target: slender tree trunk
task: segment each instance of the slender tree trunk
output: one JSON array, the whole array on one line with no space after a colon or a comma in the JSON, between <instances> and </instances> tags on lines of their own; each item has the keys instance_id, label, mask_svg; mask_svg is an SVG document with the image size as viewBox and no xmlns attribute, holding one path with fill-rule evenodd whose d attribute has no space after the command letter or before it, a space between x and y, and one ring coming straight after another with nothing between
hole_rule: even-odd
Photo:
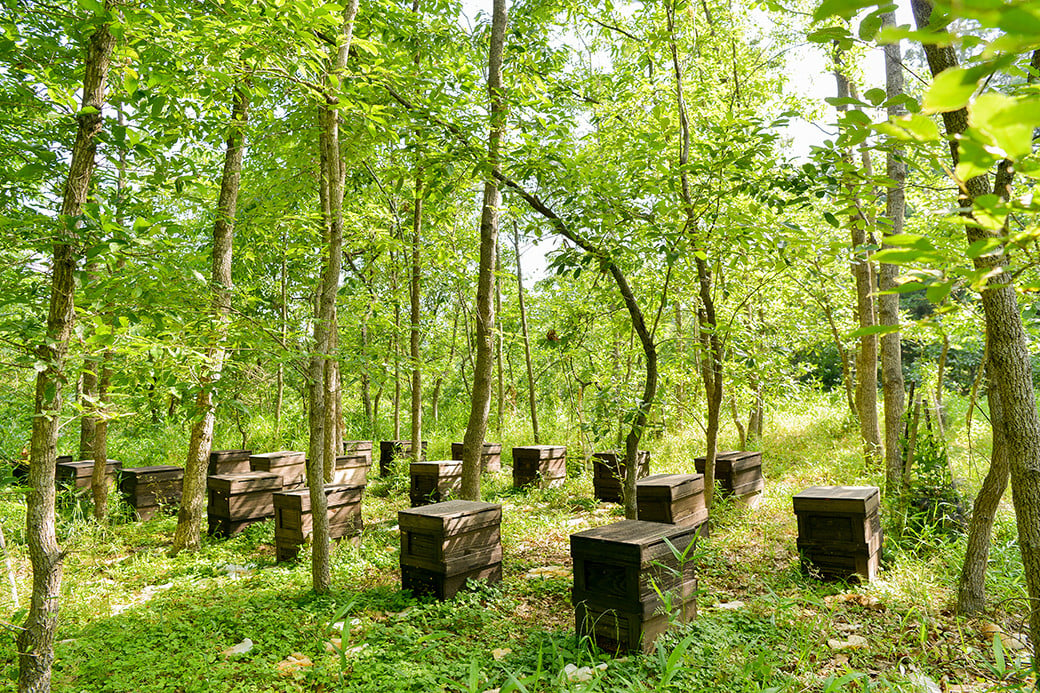
<instances>
[{"instance_id":1,"label":"slender tree trunk","mask_svg":"<svg viewBox=\"0 0 1040 693\"><path fill-rule=\"evenodd\" d=\"M92 355L84 358L81 380L80 406L83 412L80 421L80 439L77 460L93 459L93 452L97 421L95 409L98 395L98 373L100 366L97 357Z\"/></svg>"},{"instance_id":2,"label":"slender tree trunk","mask_svg":"<svg viewBox=\"0 0 1040 693\"><path fill-rule=\"evenodd\" d=\"M522 275L519 234L514 222L514 246L516 251L518 298L528 383L528 396L534 443L536 445L540 444L539 428L538 424L536 400L536 386L532 364L530 342L525 305Z\"/></svg>"},{"instance_id":3,"label":"slender tree trunk","mask_svg":"<svg viewBox=\"0 0 1040 693\"><path fill-rule=\"evenodd\" d=\"M496 395L497 403L496 430L498 438L502 440L504 419L504 402L505 398L504 387L503 358L503 331L500 317L496 327L495 345L496 353L495 359L496 363L497 387ZM501 282L495 281L495 314L501 317ZM501 246L496 246L496 267L501 269Z\"/></svg>"},{"instance_id":4,"label":"slender tree trunk","mask_svg":"<svg viewBox=\"0 0 1040 693\"><path fill-rule=\"evenodd\" d=\"M1000 399L1001 416L994 420L993 436L1002 438L1009 465L1013 500L1017 519L1018 536L1029 602L1029 618L1034 664L1040 647L1040 419L1036 406L1027 336L1021 318L1012 274L1007 270L1008 256L1003 248L972 259L974 266L989 276L982 298L990 356L990 380ZM976 199L991 192L988 176L978 176L963 183L959 203L967 222L965 226L968 244L986 239L989 232L973 223L971 210ZM967 110L963 108L943 114L944 125L950 140L952 163L959 162L959 145L956 138L968 128ZM933 77L958 63L952 46L944 43L923 46ZM912 0L911 4L919 30L929 30L932 8L929 0Z\"/></svg>"},{"instance_id":5,"label":"slender tree trunk","mask_svg":"<svg viewBox=\"0 0 1040 693\"><path fill-rule=\"evenodd\" d=\"M740 450L745 450L747 446L747 431L742 423L735 396L731 393L729 400L733 422L738 434L738 444Z\"/></svg>"},{"instance_id":6,"label":"slender tree trunk","mask_svg":"<svg viewBox=\"0 0 1040 693\"><path fill-rule=\"evenodd\" d=\"M395 297L394 302L394 335L393 339L394 369L393 414L393 440L401 440L401 375L400 370L401 348L400 342L401 320L401 309L400 302L397 298L396 267L396 258L391 253L391 260L395 267L392 273L391 289Z\"/></svg>"},{"instance_id":7,"label":"slender tree trunk","mask_svg":"<svg viewBox=\"0 0 1040 693\"><path fill-rule=\"evenodd\" d=\"M893 497L901 487L902 455L900 433L905 412L905 385L902 370L900 331L884 333L880 338L880 352L884 401L886 476L886 496ZM886 153L886 176L892 182L887 189L884 238L903 233L905 210L905 188L906 169L902 150L895 149ZM884 327L899 328L899 295L893 292L901 269L896 265L882 262L879 267L879 323ZM901 116L906 111L898 99L904 92L903 68L900 42L896 41L884 46L886 70L886 95L889 102L888 115L890 119ZM882 14L883 27L895 26L894 11Z\"/></svg>"},{"instance_id":8,"label":"slender tree trunk","mask_svg":"<svg viewBox=\"0 0 1040 693\"><path fill-rule=\"evenodd\" d=\"M91 483L94 519L99 523L106 523L108 515L109 490L107 441L110 413L108 409L112 372L112 363L114 355L112 349L106 349L99 365L101 369L97 394L100 415L96 420L94 441L92 453L94 461ZM114 321L111 327L114 333L115 327Z\"/></svg>"},{"instance_id":9,"label":"slender tree trunk","mask_svg":"<svg viewBox=\"0 0 1040 693\"><path fill-rule=\"evenodd\" d=\"M877 393L878 339L877 334L866 334L859 337L860 348L856 357L856 383L855 396L856 412L863 442L865 463L868 468L877 466L882 451L877 412ZM852 272L856 285L856 309L859 327L863 329L874 328L877 322L874 302L875 284L875 272L867 250L868 232L868 219L863 208L850 171L845 176L845 186L850 205L855 210L849 218L851 241L854 256L852 262ZM840 52L835 58L838 64L835 74L839 99L850 97L850 84L841 70L841 57ZM853 166L851 148L846 148L843 153L844 163L850 170ZM838 105L838 111L843 114L848 110L846 105Z\"/></svg>"},{"instance_id":10,"label":"slender tree trunk","mask_svg":"<svg viewBox=\"0 0 1040 693\"><path fill-rule=\"evenodd\" d=\"M476 356L470 414L464 438L462 484L461 497L471 500L480 500L480 485L481 459L490 410L493 362L493 339L495 328L494 294L495 266L501 197L497 175L501 175L501 149L505 134L507 109L502 78L502 67L507 19L506 0L494 0L488 67L488 89L490 101L490 129L488 143L488 163L492 173L485 183L480 230L480 255L476 307Z\"/></svg>"},{"instance_id":11,"label":"slender tree trunk","mask_svg":"<svg viewBox=\"0 0 1040 693\"><path fill-rule=\"evenodd\" d=\"M420 356L420 336L421 314L420 296L421 280L421 246L423 173L421 167L417 171L415 183L415 197L413 211L413 223L410 292L410 350L411 372L411 434L413 459L416 463L422 460L422 386Z\"/></svg>"},{"instance_id":12,"label":"slender tree trunk","mask_svg":"<svg viewBox=\"0 0 1040 693\"><path fill-rule=\"evenodd\" d=\"M65 362L74 316L74 274L77 262L76 234L87 197L95 163L96 139L101 130L105 88L115 40L107 23L101 23L88 40L80 111L76 116L78 123L59 219L55 223L51 285L45 342L36 348L36 359L47 366L36 375L30 451L29 490L26 501L26 540L32 568L32 596L28 613L17 638L19 657L19 691L26 693L47 693L50 689L62 570L63 555L58 546L55 529L55 468Z\"/></svg>"},{"instance_id":13,"label":"slender tree trunk","mask_svg":"<svg viewBox=\"0 0 1040 693\"><path fill-rule=\"evenodd\" d=\"M280 268L280 306L279 310L280 316L280 329L281 341L283 345L287 343L288 317L287 313L288 309L287 304L288 295L287 256L283 249ZM284 396L284 365L279 358L276 376L275 427L276 438L280 438L280 427ZM283 237L283 246L286 241Z\"/></svg>"},{"instance_id":14,"label":"slender tree trunk","mask_svg":"<svg viewBox=\"0 0 1040 693\"><path fill-rule=\"evenodd\" d=\"M195 415L185 467L181 501L171 554L184 550L197 551L201 545L201 526L205 512L208 460L212 447L216 405L214 395L224 364L229 317L231 309L232 265L234 226L240 183L249 100L247 89L241 84L235 87L230 130L226 143L225 159L213 236L210 313L215 323L215 339L206 350L207 364L200 378Z\"/></svg>"},{"instance_id":15,"label":"slender tree trunk","mask_svg":"<svg viewBox=\"0 0 1040 693\"><path fill-rule=\"evenodd\" d=\"M324 481L327 467L334 465L341 448L337 451L332 418L334 414L332 376L336 372L332 362L335 339L333 332L337 330L336 306L342 264L344 175L339 136L338 86L345 70L351 42L354 22L358 9L358 0L349 0L343 10L341 30L335 51L324 79L325 98L319 109L321 160L321 179L319 190L323 199L323 230L327 247L316 310L313 338L314 350L309 369L311 399L309 453L307 477L312 516L312 589L318 593L325 593L331 588L331 572L328 515Z\"/></svg>"}]
</instances>

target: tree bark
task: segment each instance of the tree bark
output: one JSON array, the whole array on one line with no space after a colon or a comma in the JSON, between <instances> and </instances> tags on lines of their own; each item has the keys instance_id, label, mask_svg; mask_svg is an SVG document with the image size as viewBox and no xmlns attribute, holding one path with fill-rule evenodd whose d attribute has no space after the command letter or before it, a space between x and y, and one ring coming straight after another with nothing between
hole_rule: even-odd
<instances>
[{"instance_id":1,"label":"tree bark","mask_svg":"<svg viewBox=\"0 0 1040 693\"><path fill-rule=\"evenodd\" d=\"M514 245L517 256L517 268L518 304L521 320L521 324L528 383L528 396L534 443L536 445L540 444L536 399L536 388L532 363L530 342L524 296L520 250L520 243L518 231L514 223Z\"/></svg>"},{"instance_id":2,"label":"tree bark","mask_svg":"<svg viewBox=\"0 0 1040 693\"><path fill-rule=\"evenodd\" d=\"M495 327L494 295L495 267L501 195L496 174L501 175L501 149L505 134L507 107L503 86L502 67L507 19L506 0L494 0L488 66L488 89L490 101L490 123L488 143L488 164L491 172L485 183L480 229L480 253L476 308L476 356L470 414L464 438L462 484L461 497L470 500L480 500L481 456L489 418L494 354L492 344Z\"/></svg>"},{"instance_id":3,"label":"tree bark","mask_svg":"<svg viewBox=\"0 0 1040 693\"><path fill-rule=\"evenodd\" d=\"M415 197L413 211L413 225L410 288L410 338L409 342L411 367L411 433L413 461L418 462L422 460L422 384L420 360L420 334L421 312L420 300L421 278L421 247L423 172L421 168L417 171L415 183Z\"/></svg>"},{"instance_id":4,"label":"tree bark","mask_svg":"<svg viewBox=\"0 0 1040 693\"><path fill-rule=\"evenodd\" d=\"M113 349L106 349L99 364L101 371L98 383L97 396L100 416L96 417L92 455L94 462L91 482L92 498L94 506L93 513L94 519L99 523L106 523L108 515L109 485L107 459L107 437L110 413L108 409L112 373ZM112 327L113 333L115 329L114 322Z\"/></svg>"},{"instance_id":5,"label":"tree bark","mask_svg":"<svg viewBox=\"0 0 1040 693\"><path fill-rule=\"evenodd\" d=\"M95 410L98 393L98 373L100 365L95 355L85 357L81 377L81 386L80 405L83 413L80 422L80 439L77 460L93 459L93 451L96 432L97 419Z\"/></svg>"},{"instance_id":6,"label":"tree bark","mask_svg":"<svg viewBox=\"0 0 1040 693\"><path fill-rule=\"evenodd\" d=\"M30 451L29 489L26 502L26 540L32 568L33 585L30 609L16 639L19 657L19 691L26 693L47 693L50 689L62 570L63 555L57 544L55 525L55 468L65 362L74 316L74 275L77 262L76 233L88 194L95 162L96 138L101 130L106 82L115 40L108 24L101 22L87 42L81 109L76 116L78 122L60 214L56 222L46 341L35 349L37 359L47 365L36 377Z\"/></svg>"},{"instance_id":7,"label":"tree bark","mask_svg":"<svg viewBox=\"0 0 1040 693\"><path fill-rule=\"evenodd\" d=\"M309 421L308 462L306 472L312 516L312 589L318 593L325 593L331 588L331 572L327 497L325 493L325 469L334 464L338 452L335 447L333 391L331 375L335 373L333 362L334 332L337 328L336 307L342 265L344 173L339 136L339 117L337 88L347 64L355 17L358 11L358 0L349 0L343 10L341 30L333 56L324 78L324 100L319 106L319 142L321 149L321 177L319 188L322 197L323 235L327 250L324 261L313 332L313 352L309 367L311 406Z\"/></svg>"},{"instance_id":8,"label":"tree bark","mask_svg":"<svg viewBox=\"0 0 1040 693\"><path fill-rule=\"evenodd\" d=\"M905 385L902 370L900 331L884 333L880 338L880 351L884 405L886 477L886 495L891 498L898 494L901 487L902 451L900 436L905 409ZM902 149L894 149L886 153L886 176L893 183L887 188L884 238L903 233L905 210L905 196L904 191L906 172ZM896 99L904 93L903 67L900 41L895 41L884 46L886 73L886 96L889 102L887 113L890 120L900 116L906 111ZM888 327L899 328L899 295L894 292L900 271L899 265L880 263L879 268L879 324ZM884 27L895 27L895 12L887 12L881 16ZM883 242L882 248L891 247Z\"/></svg>"},{"instance_id":9,"label":"tree bark","mask_svg":"<svg viewBox=\"0 0 1040 693\"><path fill-rule=\"evenodd\" d=\"M1033 390L1031 364L1026 335L1018 305L1012 274L1007 270L1008 258L1005 248L973 258L974 266L989 276L982 297L990 355L990 380L999 397L1001 416L993 420L993 437L1001 437L1009 464L1013 501L1016 513L1019 542L1029 602L1029 620L1034 664L1040 647L1040 509L1040 424ZM979 176L963 183L959 203L966 220L966 235L969 244L987 238L987 231L974 223L971 211L975 199L991 192L988 177ZM957 136L963 134L968 124L966 108L942 114L949 142L953 165L959 161ZM924 45L926 57L933 77L958 63L952 45ZM911 4L919 30L929 30L932 8L928 0L912 0Z\"/></svg>"},{"instance_id":10,"label":"tree bark","mask_svg":"<svg viewBox=\"0 0 1040 693\"><path fill-rule=\"evenodd\" d=\"M496 431L498 439L502 439L504 420L504 404L505 400L503 362L503 332L500 318L496 326L495 343L495 367L497 379L496 390L497 409L496 424ZM501 316L501 300L502 294L500 281L495 281L495 312L497 316ZM501 269L501 245L496 247L496 267Z\"/></svg>"},{"instance_id":11,"label":"tree bark","mask_svg":"<svg viewBox=\"0 0 1040 693\"><path fill-rule=\"evenodd\" d=\"M195 415L185 467L180 508L171 553L175 555L183 550L197 551L201 545L201 525L205 513L208 460L212 447L216 408L215 393L223 368L226 351L225 345L231 308L232 264L234 228L244 151L245 128L248 118L249 96L245 86L238 84L234 91L230 128L226 144L225 158L213 234L210 313L215 324L214 342L206 349L207 364L200 378Z\"/></svg>"}]
</instances>

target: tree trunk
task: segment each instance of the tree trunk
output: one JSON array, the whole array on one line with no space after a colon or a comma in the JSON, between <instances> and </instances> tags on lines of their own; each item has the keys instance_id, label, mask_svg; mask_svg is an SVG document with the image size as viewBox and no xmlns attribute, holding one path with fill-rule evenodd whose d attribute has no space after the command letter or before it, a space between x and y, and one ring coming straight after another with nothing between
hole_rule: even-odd
<instances>
[{"instance_id":1,"label":"tree trunk","mask_svg":"<svg viewBox=\"0 0 1040 693\"><path fill-rule=\"evenodd\" d=\"M480 500L480 488L481 458L490 409L493 362L493 339L495 327L494 295L495 267L501 194L496 174L501 175L501 148L505 134L507 108L502 79L502 67L507 19L505 0L494 0L488 67L488 89L490 101L490 129L488 143L488 163L492 172L485 183L480 229L480 253L476 307L476 357L470 414L464 439L462 483L461 497L470 500Z\"/></svg>"},{"instance_id":2,"label":"tree trunk","mask_svg":"<svg viewBox=\"0 0 1040 693\"><path fill-rule=\"evenodd\" d=\"M96 419L94 440L92 454L94 461L91 480L92 498L94 504L93 517L99 523L106 523L108 515L109 483L107 461L107 436L110 414L108 407L110 396L109 392L111 383L113 353L112 349L106 349L99 366L101 371L98 383L97 397L100 416ZM114 320L111 331L115 330Z\"/></svg>"},{"instance_id":3,"label":"tree trunk","mask_svg":"<svg viewBox=\"0 0 1040 693\"><path fill-rule=\"evenodd\" d=\"M84 358L81 380L80 406L83 412L80 421L80 437L77 460L93 459L93 451L96 432L97 418L95 410L98 393L98 373L100 365L96 356L92 355Z\"/></svg>"},{"instance_id":4,"label":"tree trunk","mask_svg":"<svg viewBox=\"0 0 1040 693\"><path fill-rule=\"evenodd\" d=\"M334 465L339 451L335 449L334 414L332 377L335 371L332 361L335 338L332 333L337 330L336 307L342 263L344 167L341 158L337 88L347 63L355 18L358 10L358 0L349 0L343 10L343 21L335 52L324 78L324 102L319 105L319 141L321 149L321 178L319 186L322 202L324 240L327 246L316 309L313 336L314 351L309 367L311 410L309 418L309 435L307 477L312 516L312 589L318 593L325 593L331 588L331 571L328 516L324 482L326 467Z\"/></svg>"},{"instance_id":5,"label":"tree trunk","mask_svg":"<svg viewBox=\"0 0 1040 693\"><path fill-rule=\"evenodd\" d=\"M230 131L227 139L224 165L213 233L210 312L215 324L214 342L206 349L207 364L200 378L195 414L185 466L181 501L171 554L184 550L197 551L201 545L201 525L205 513L208 460L212 447L216 405L214 395L224 364L231 300L234 227L244 151L245 128L248 118L249 95L242 84L235 87Z\"/></svg>"},{"instance_id":6,"label":"tree trunk","mask_svg":"<svg viewBox=\"0 0 1040 693\"><path fill-rule=\"evenodd\" d=\"M993 436L1002 438L1004 451L1009 461L1012 492L1017 521L1018 536L1029 602L1029 618L1034 664L1040 647L1040 506L1040 424L1033 391L1031 365L1027 339L1017 301L1012 273L1007 271L1008 257L1002 248L972 259L974 266L989 277L982 296L990 354L990 381L1000 399L1001 416L994 420ZM967 222L965 226L968 244L983 240L989 235L984 229L974 224L970 213L975 199L991 192L988 177L980 176L964 182L959 203ZM952 163L956 165L959 160L957 136L965 131L968 124L967 111L963 108L943 114L944 125L950 141ZM926 55L933 77L958 63L952 45L924 45ZM918 29L929 29L932 8L929 0L911 0Z\"/></svg>"},{"instance_id":7,"label":"tree trunk","mask_svg":"<svg viewBox=\"0 0 1040 693\"><path fill-rule=\"evenodd\" d=\"M893 497L901 487L902 454L900 436L905 409L905 385L902 370L900 331L884 333L880 338L880 352L884 401L886 476L886 496ZM905 210L905 187L906 167L901 150L896 149L886 153L886 176L893 183L887 188L884 237L903 233ZM899 328L899 294L891 293L896 287L900 269L898 265L881 263L879 267L879 322L882 326ZM888 114L889 119L901 116L906 110L896 99L904 93L903 69L900 42L896 41L884 46L886 73L886 96L889 101ZM895 27L894 11L882 14L883 27Z\"/></svg>"},{"instance_id":8,"label":"tree trunk","mask_svg":"<svg viewBox=\"0 0 1040 693\"><path fill-rule=\"evenodd\" d=\"M497 404L496 431L498 439L502 440L504 419L504 400L505 402L503 363L503 332L500 318L497 324L495 339L497 387L496 392ZM495 314L501 317L501 282L495 281ZM496 246L496 267L501 269L501 246Z\"/></svg>"},{"instance_id":9,"label":"tree trunk","mask_svg":"<svg viewBox=\"0 0 1040 693\"><path fill-rule=\"evenodd\" d=\"M421 447L422 435L422 387L420 357L420 322L421 315L420 296L422 201L423 181L421 167L416 174L414 202L410 288L410 357L412 374L411 393L411 433L413 461L418 462L422 459Z\"/></svg>"},{"instance_id":10,"label":"tree trunk","mask_svg":"<svg viewBox=\"0 0 1040 693\"><path fill-rule=\"evenodd\" d=\"M62 553L58 547L55 530L55 466L61 407L61 386L65 379L64 366L74 318L74 276L77 260L76 233L87 197L94 168L97 136L101 131L105 86L115 40L107 23L101 23L88 40L81 108L76 116L78 123L59 219L55 223L51 285L45 342L36 347L36 358L47 366L36 375L30 451L29 490L26 501L26 540L33 573L31 604L23 626L16 637L19 656L19 691L27 693L47 693L50 688L62 570Z\"/></svg>"},{"instance_id":11,"label":"tree trunk","mask_svg":"<svg viewBox=\"0 0 1040 693\"><path fill-rule=\"evenodd\" d=\"M518 302L520 315L528 384L528 396L534 443L536 445L540 444L539 430L537 414L535 381L532 364L530 342L525 305L522 275L519 234L514 223L514 245L517 257L516 261L517 265Z\"/></svg>"},{"instance_id":12,"label":"tree trunk","mask_svg":"<svg viewBox=\"0 0 1040 693\"><path fill-rule=\"evenodd\" d=\"M882 450L877 411L877 393L878 339L877 334L866 334L859 337L860 347L856 357L856 382L855 397L856 411L864 447L864 456L867 469L878 465ZM856 310L859 327L863 329L873 328L877 323L873 296L875 292L875 272L867 250L868 220L864 213L851 173L847 172L843 175L850 206L855 210L849 219L851 241L853 253L852 272L856 285ZM835 57L839 67L835 72L838 99L850 98L850 84L841 70L841 53ZM851 149L846 148L842 156L845 164L850 170L853 166ZM843 114L848 110L846 105L838 105L838 111Z\"/></svg>"}]
</instances>

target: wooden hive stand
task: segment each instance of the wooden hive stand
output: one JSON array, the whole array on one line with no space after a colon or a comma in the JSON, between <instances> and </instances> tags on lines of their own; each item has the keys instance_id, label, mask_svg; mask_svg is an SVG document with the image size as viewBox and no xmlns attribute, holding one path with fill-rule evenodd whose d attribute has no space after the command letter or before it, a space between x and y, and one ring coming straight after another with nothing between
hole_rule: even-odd
<instances>
[{"instance_id":1,"label":"wooden hive stand","mask_svg":"<svg viewBox=\"0 0 1040 693\"><path fill-rule=\"evenodd\" d=\"M308 541L313 530L313 518L309 488L274 492L276 561L292 561L296 559L302 546ZM364 486L330 485L324 488L328 505L329 538L334 540L357 536L363 528L361 505Z\"/></svg>"},{"instance_id":2,"label":"wooden hive stand","mask_svg":"<svg viewBox=\"0 0 1040 693\"><path fill-rule=\"evenodd\" d=\"M254 454L250 456L249 461L250 470L254 472L269 472L278 474L282 479L282 489L293 489L303 487L306 483L306 453L297 451L279 451L267 453Z\"/></svg>"},{"instance_id":3,"label":"wooden hive stand","mask_svg":"<svg viewBox=\"0 0 1040 693\"><path fill-rule=\"evenodd\" d=\"M178 504L181 498L184 471L181 467L170 465L156 465L147 467L129 468L120 468L119 473L119 490L129 504L134 510L137 517L142 520L149 520L157 515L161 506Z\"/></svg>"},{"instance_id":4,"label":"wooden hive stand","mask_svg":"<svg viewBox=\"0 0 1040 693\"><path fill-rule=\"evenodd\" d=\"M707 536L708 524L708 513L704 498L704 478L702 474L656 474L637 481L637 504L639 520L701 528L701 536Z\"/></svg>"},{"instance_id":5,"label":"wooden hive stand","mask_svg":"<svg viewBox=\"0 0 1040 693\"><path fill-rule=\"evenodd\" d=\"M684 553L696 539L696 528L627 519L616 523L579 532L570 536L574 571L572 601L575 607L575 627L579 637L590 636L602 650L612 653L652 650L654 640L667 629L671 615L659 611L667 605L678 619L683 622L696 616L696 579L693 561L681 562L675 553Z\"/></svg>"},{"instance_id":6,"label":"wooden hive stand","mask_svg":"<svg viewBox=\"0 0 1040 693\"><path fill-rule=\"evenodd\" d=\"M210 453L207 476L242 473L251 471L250 466L250 458L252 450L239 449L241 450L215 450Z\"/></svg>"},{"instance_id":7,"label":"wooden hive stand","mask_svg":"<svg viewBox=\"0 0 1040 693\"><path fill-rule=\"evenodd\" d=\"M880 492L876 486L813 486L793 496L793 504L798 523L798 536L797 545L802 558L802 568L810 573L816 572L823 577L872 581L878 572L883 537L880 520Z\"/></svg>"},{"instance_id":8,"label":"wooden hive stand","mask_svg":"<svg viewBox=\"0 0 1040 693\"><path fill-rule=\"evenodd\" d=\"M520 488L528 485L537 484L544 488L561 486L566 478L566 446L539 445L516 447L512 448L513 462L513 487Z\"/></svg>"},{"instance_id":9,"label":"wooden hive stand","mask_svg":"<svg viewBox=\"0 0 1040 693\"><path fill-rule=\"evenodd\" d=\"M502 580L501 506L497 504L457 500L453 500L401 511L398 515L401 538L400 560L402 588L418 595L429 595L441 600L451 599L469 579L497 582Z\"/></svg>"},{"instance_id":10,"label":"wooden hive stand","mask_svg":"<svg viewBox=\"0 0 1040 693\"><path fill-rule=\"evenodd\" d=\"M278 473L257 471L237 474L209 476L207 480L208 492L208 530L211 535L229 537L238 533L247 526L274 516L273 493L282 490L282 478Z\"/></svg>"},{"instance_id":11,"label":"wooden hive stand","mask_svg":"<svg viewBox=\"0 0 1040 693\"><path fill-rule=\"evenodd\" d=\"M753 502L766 487L762 471L762 452L730 451L716 453L715 472L715 480L720 484L723 496L733 496L745 502ZM706 457L697 457L695 461L696 472L701 474L705 473Z\"/></svg>"},{"instance_id":12,"label":"wooden hive stand","mask_svg":"<svg viewBox=\"0 0 1040 693\"><path fill-rule=\"evenodd\" d=\"M627 462L624 454L611 451L593 453L593 477L594 497L599 500L608 502L623 503L624 482L627 472ZM649 476L650 462L650 451L640 450L637 456L637 480Z\"/></svg>"},{"instance_id":13,"label":"wooden hive stand","mask_svg":"<svg viewBox=\"0 0 1040 693\"><path fill-rule=\"evenodd\" d=\"M485 442L483 445L481 457L481 466L483 472L497 472L501 470L501 444ZM460 461L463 459L463 451L464 443L460 442L452 442L451 447L452 459Z\"/></svg>"},{"instance_id":14,"label":"wooden hive stand","mask_svg":"<svg viewBox=\"0 0 1040 693\"><path fill-rule=\"evenodd\" d=\"M397 459L411 456L412 452L412 441L400 440L380 441L380 457L379 462L380 476L384 477L389 475L393 467L394 461ZM420 460L425 460L428 446L428 441L422 441L421 448Z\"/></svg>"},{"instance_id":15,"label":"wooden hive stand","mask_svg":"<svg viewBox=\"0 0 1040 693\"><path fill-rule=\"evenodd\" d=\"M410 464L410 502L412 507L441 502L448 499L449 495L457 494L461 490L462 480L462 462L455 460L447 461L432 461L414 462Z\"/></svg>"}]
</instances>

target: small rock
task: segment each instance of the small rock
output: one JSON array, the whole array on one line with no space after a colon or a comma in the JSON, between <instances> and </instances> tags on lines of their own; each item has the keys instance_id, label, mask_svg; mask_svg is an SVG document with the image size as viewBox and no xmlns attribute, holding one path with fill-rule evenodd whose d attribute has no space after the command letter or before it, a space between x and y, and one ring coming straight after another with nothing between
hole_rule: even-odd
<instances>
[{"instance_id":1,"label":"small rock","mask_svg":"<svg viewBox=\"0 0 1040 693\"><path fill-rule=\"evenodd\" d=\"M275 665L280 676L289 676L299 672L302 668L313 666L313 663L309 657L301 653L294 653Z\"/></svg>"},{"instance_id":2,"label":"small rock","mask_svg":"<svg viewBox=\"0 0 1040 693\"><path fill-rule=\"evenodd\" d=\"M245 638L243 641L223 651L222 654L225 658L250 652L254 648L254 643L249 638Z\"/></svg>"},{"instance_id":3,"label":"small rock","mask_svg":"<svg viewBox=\"0 0 1040 693\"><path fill-rule=\"evenodd\" d=\"M608 663L604 663L597 664L595 668L595 669L599 671L606 671L608 667Z\"/></svg>"},{"instance_id":4,"label":"small rock","mask_svg":"<svg viewBox=\"0 0 1040 693\"><path fill-rule=\"evenodd\" d=\"M909 677L909 682L914 688L915 693L943 693L938 684L926 675L918 671L913 671Z\"/></svg>"},{"instance_id":5,"label":"small rock","mask_svg":"<svg viewBox=\"0 0 1040 693\"><path fill-rule=\"evenodd\" d=\"M1025 650L1029 647L1028 642L1028 637L1022 633L1013 633L1011 634L1005 634L1001 635L1002 644L1006 650L1015 651Z\"/></svg>"},{"instance_id":6,"label":"small rock","mask_svg":"<svg viewBox=\"0 0 1040 693\"><path fill-rule=\"evenodd\" d=\"M723 602L716 605L716 608L726 610L738 610L744 608L745 605L744 602L737 600L727 602Z\"/></svg>"},{"instance_id":7,"label":"small rock","mask_svg":"<svg viewBox=\"0 0 1040 693\"><path fill-rule=\"evenodd\" d=\"M325 642L325 647L326 651L331 652L337 652L342 650L342 639L334 637Z\"/></svg>"},{"instance_id":8,"label":"small rock","mask_svg":"<svg viewBox=\"0 0 1040 693\"><path fill-rule=\"evenodd\" d=\"M221 568L226 574L232 577L242 577L251 574L255 566L249 565L224 564Z\"/></svg>"},{"instance_id":9,"label":"small rock","mask_svg":"<svg viewBox=\"0 0 1040 693\"><path fill-rule=\"evenodd\" d=\"M522 576L526 579L544 578L568 578L572 576L571 569L561 566L551 565L535 568L530 570Z\"/></svg>"},{"instance_id":10,"label":"small rock","mask_svg":"<svg viewBox=\"0 0 1040 693\"><path fill-rule=\"evenodd\" d=\"M1003 633L1003 629L998 625L989 621L984 621L980 626L979 630L987 639L991 639L994 635Z\"/></svg>"},{"instance_id":11,"label":"small rock","mask_svg":"<svg viewBox=\"0 0 1040 693\"><path fill-rule=\"evenodd\" d=\"M592 668L587 666L581 667L580 668L573 664L567 664L564 668L564 672L568 680L572 682L586 682L591 680L593 673Z\"/></svg>"},{"instance_id":12,"label":"small rock","mask_svg":"<svg viewBox=\"0 0 1040 693\"><path fill-rule=\"evenodd\" d=\"M509 648L497 648L492 650L492 655L495 661L500 661L513 651Z\"/></svg>"},{"instance_id":13,"label":"small rock","mask_svg":"<svg viewBox=\"0 0 1040 693\"><path fill-rule=\"evenodd\" d=\"M852 635L845 641L834 639L828 639L827 644L833 650L840 651L854 649L861 649L868 646L868 642L866 638L856 635Z\"/></svg>"}]
</instances>

